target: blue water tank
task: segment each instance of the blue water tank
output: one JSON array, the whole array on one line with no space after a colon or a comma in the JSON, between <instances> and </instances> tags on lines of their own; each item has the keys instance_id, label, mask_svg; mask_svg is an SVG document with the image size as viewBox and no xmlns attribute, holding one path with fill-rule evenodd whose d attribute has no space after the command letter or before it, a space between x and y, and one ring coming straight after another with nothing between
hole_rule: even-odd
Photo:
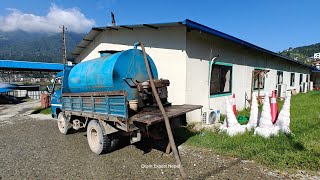
<instances>
[{"instance_id":1,"label":"blue water tank","mask_svg":"<svg viewBox=\"0 0 320 180\"><path fill-rule=\"evenodd\" d=\"M71 93L94 92L112 91L116 91L125 90L128 94L128 100L138 99L138 93L136 88L128 86L130 85L134 86L133 82L142 82L148 80L148 76L145 65L143 57L142 51L137 49L132 49L124 51L113 54L104 54L102 57L82 62L74 66L70 72L68 79L68 83L69 87ZM151 70L152 71L153 79L158 79L158 75L156 67L151 57L147 55ZM128 82L127 84L125 80Z\"/></svg>"}]
</instances>

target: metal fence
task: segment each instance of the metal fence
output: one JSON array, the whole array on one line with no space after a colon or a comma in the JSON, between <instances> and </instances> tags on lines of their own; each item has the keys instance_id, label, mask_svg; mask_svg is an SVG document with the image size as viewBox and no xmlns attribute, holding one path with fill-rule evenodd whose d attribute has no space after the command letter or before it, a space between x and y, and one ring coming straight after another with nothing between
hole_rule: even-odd
<instances>
[{"instance_id":1,"label":"metal fence","mask_svg":"<svg viewBox=\"0 0 320 180\"><path fill-rule=\"evenodd\" d=\"M14 90L12 91L4 94L10 95L16 97L22 97L20 98L27 97L32 99L36 99L36 100L41 98L41 93L47 92L45 91L36 91L20 90Z\"/></svg>"}]
</instances>

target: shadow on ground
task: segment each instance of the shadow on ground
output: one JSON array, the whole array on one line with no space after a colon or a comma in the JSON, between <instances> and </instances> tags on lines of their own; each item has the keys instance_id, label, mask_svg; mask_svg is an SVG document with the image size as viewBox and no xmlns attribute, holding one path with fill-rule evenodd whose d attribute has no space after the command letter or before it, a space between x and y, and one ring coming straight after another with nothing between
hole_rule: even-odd
<instances>
[{"instance_id":1,"label":"shadow on ground","mask_svg":"<svg viewBox=\"0 0 320 180\"><path fill-rule=\"evenodd\" d=\"M166 152L166 149L168 145L169 141L167 136L164 136L166 137L162 139L158 139L146 138L142 139L142 141L138 142L135 146L139 149L147 153L154 149L158 150L164 153ZM185 142L191 137L196 135L198 133L195 133L191 131L186 127L181 127L173 130L173 136L177 147L184 143Z\"/></svg>"}]
</instances>

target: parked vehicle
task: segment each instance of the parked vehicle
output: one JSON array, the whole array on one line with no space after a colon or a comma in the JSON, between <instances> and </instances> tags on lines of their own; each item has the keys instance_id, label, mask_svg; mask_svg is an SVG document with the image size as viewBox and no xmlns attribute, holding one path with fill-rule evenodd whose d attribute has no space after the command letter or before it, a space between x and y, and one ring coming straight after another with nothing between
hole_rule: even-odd
<instances>
[{"instance_id":1,"label":"parked vehicle","mask_svg":"<svg viewBox=\"0 0 320 180\"><path fill-rule=\"evenodd\" d=\"M21 101L17 99L17 98L13 96L0 94L0 104L16 104L21 102Z\"/></svg>"},{"instance_id":2,"label":"parked vehicle","mask_svg":"<svg viewBox=\"0 0 320 180\"><path fill-rule=\"evenodd\" d=\"M59 131L63 134L67 134L70 128L77 130L81 128L87 128L87 138L90 148L94 153L98 154L111 151L117 146L120 135L126 135L130 136L130 142L133 143L140 141L142 136L148 134L153 134L149 131L159 131L160 124L163 124L163 118L158 108L151 90L145 65L142 52L135 46L135 48L120 52L108 51L100 52L102 57L82 62L74 66L66 66L64 71L57 74L53 84L53 88L48 88L51 95L52 116L57 119ZM198 105L172 105L167 101L168 93L167 88L170 84L169 80L158 78L158 73L155 65L150 56L147 56L155 85L161 101L165 107L168 117L172 120L189 112L202 107Z\"/></svg>"}]
</instances>

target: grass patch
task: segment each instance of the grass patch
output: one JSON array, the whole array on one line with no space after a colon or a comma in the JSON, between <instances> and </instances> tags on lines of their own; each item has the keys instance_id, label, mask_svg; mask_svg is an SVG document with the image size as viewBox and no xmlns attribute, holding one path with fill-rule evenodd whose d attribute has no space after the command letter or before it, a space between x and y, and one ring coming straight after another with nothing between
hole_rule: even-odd
<instances>
[{"instance_id":1,"label":"grass patch","mask_svg":"<svg viewBox=\"0 0 320 180\"><path fill-rule=\"evenodd\" d=\"M43 109L40 107L38 107L34 109L31 114L40 114L38 113L43 114L51 114L51 107Z\"/></svg>"},{"instance_id":2,"label":"grass patch","mask_svg":"<svg viewBox=\"0 0 320 180\"><path fill-rule=\"evenodd\" d=\"M297 169L319 171L320 169L320 91L315 91L305 94L301 93L291 98L291 130L293 133L292 137L281 134L278 136L267 139L253 135L253 131L240 135L234 137L230 137L225 134L215 133L216 132L203 131L196 133L187 140L187 143L194 146L211 149L216 152L225 155L236 156L245 159L251 159L272 167L279 169ZM237 113L240 115L249 116L249 109ZM281 101L278 108L281 108L283 103Z\"/></svg>"}]
</instances>

